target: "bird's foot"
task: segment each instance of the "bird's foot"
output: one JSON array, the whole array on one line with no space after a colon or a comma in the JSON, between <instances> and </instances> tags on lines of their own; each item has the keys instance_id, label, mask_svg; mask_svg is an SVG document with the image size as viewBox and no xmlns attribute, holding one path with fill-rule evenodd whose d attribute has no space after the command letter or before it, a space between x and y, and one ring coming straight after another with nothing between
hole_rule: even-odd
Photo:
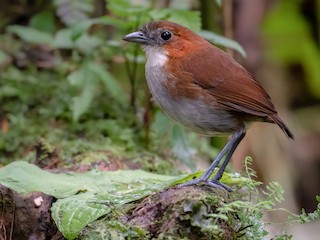
<instances>
[{"instance_id":1,"label":"bird's foot","mask_svg":"<svg viewBox=\"0 0 320 240\"><path fill-rule=\"evenodd\" d=\"M178 186L182 187L196 185L200 183L206 183L207 181L208 180L204 180L200 178L196 179L193 179L189 181L178 185Z\"/></svg>"},{"instance_id":2,"label":"bird's foot","mask_svg":"<svg viewBox=\"0 0 320 240\"><path fill-rule=\"evenodd\" d=\"M213 179L208 181L207 180L207 184L213 187L222 189L223 190L227 190L225 191L231 192L233 191L232 188L227 185L222 183L218 180Z\"/></svg>"},{"instance_id":3,"label":"bird's foot","mask_svg":"<svg viewBox=\"0 0 320 240\"><path fill-rule=\"evenodd\" d=\"M228 186L227 185L222 183L218 180L214 179L210 180L205 180L200 178L191 180L185 183L177 185L181 187L196 185L200 183L202 183L210 186L215 188L219 188L225 191L232 192L232 188Z\"/></svg>"}]
</instances>

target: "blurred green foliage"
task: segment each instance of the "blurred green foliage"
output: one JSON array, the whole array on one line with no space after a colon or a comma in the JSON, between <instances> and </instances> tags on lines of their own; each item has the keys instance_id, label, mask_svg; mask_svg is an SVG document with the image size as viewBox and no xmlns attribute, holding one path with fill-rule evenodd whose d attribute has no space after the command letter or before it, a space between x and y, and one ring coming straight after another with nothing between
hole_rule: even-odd
<instances>
[{"instance_id":1,"label":"blurred green foliage","mask_svg":"<svg viewBox=\"0 0 320 240\"><path fill-rule=\"evenodd\" d=\"M124 35L136 29L146 22L156 19L166 19L180 23L192 29L216 44L235 49L243 55L244 51L238 43L209 31L201 30L200 3L195 1L171 0L170 5L158 7L159 1L139 1L139 5L132 0L110 0L106 1L90 0L69 1L61 0L44 1L39 0L35 4L19 1L14 5L5 1L1 2L0 29L0 71L0 157L1 161L11 161L28 154L38 138L42 137L61 147L87 142L89 147L120 145L126 150L137 151L146 147L151 150L160 152L168 148L191 168L195 168L193 160L195 154L201 152L213 158L217 151L210 149L207 139L200 139L176 126L154 107L148 108L149 97L146 93L146 87L144 79L144 64L145 58L139 46L132 44L125 44L121 39ZM299 10L301 1L280 1L268 12L263 31L272 46L267 53L284 64L297 63L303 66L310 91L315 97L320 97L320 58L319 49L311 35L310 25L306 21ZM221 0L213 3L221 10Z\"/></svg>"},{"instance_id":2,"label":"blurred green foliage","mask_svg":"<svg viewBox=\"0 0 320 240\"><path fill-rule=\"evenodd\" d=\"M268 13L266 20L265 18L264 29L265 39L268 39L268 43L270 46L268 53L273 59L285 65L292 64L301 65L306 77L305 79L310 93L319 100L320 96L320 57L319 42L317 43L313 37L310 24L302 13L301 8L302 0L293 0L291 1L278 1ZM318 10L316 10L319 19L320 1L318 0ZM320 18L318 22L320 25Z\"/></svg>"},{"instance_id":3,"label":"blurred green foliage","mask_svg":"<svg viewBox=\"0 0 320 240\"><path fill-rule=\"evenodd\" d=\"M156 108L147 109L146 105L149 100L144 79L144 55L137 45L127 45L120 39L126 34L153 19L165 19L177 22L199 32L201 28L200 11L190 11L191 3L177 0L174 5L179 8L156 8L156 1L142 1L139 5L130 0L119 0L99 1L107 5L101 9L96 7L97 1L91 0L71 1L55 0L53 1L40 1L33 7L27 3L19 2L17 8L26 9L31 13L21 23L10 4L2 3L4 8L7 7L8 13L0 17L0 29L4 30L0 37L1 44L0 49L0 128L1 132L0 145L0 157L2 164L28 155L38 138L44 138L61 148L88 144L85 148L104 148L114 145L121 145L125 151L138 151L148 146L151 150L159 152L170 149L178 158L182 159L192 169L196 169L192 159L199 148L213 158L216 152L210 149L207 139L197 141L194 134L185 133L183 129L173 124L166 116L159 114L154 115ZM233 41L206 31L209 40L243 52L241 46ZM77 148L80 153L83 148ZM103 13L97 15L98 10Z\"/></svg>"}]
</instances>

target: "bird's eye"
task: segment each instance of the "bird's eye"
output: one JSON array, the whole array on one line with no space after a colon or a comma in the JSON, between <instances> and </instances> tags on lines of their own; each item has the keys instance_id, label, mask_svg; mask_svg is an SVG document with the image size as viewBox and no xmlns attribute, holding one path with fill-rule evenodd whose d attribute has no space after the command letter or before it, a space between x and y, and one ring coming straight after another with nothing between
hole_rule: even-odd
<instances>
[{"instance_id":1,"label":"bird's eye","mask_svg":"<svg viewBox=\"0 0 320 240\"><path fill-rule=\"evenodd\" d=\"M161 38L166 41L170 39L172 36L171 32L167 31L165 31L161 33Z\"/></svg>"}]
</instances>

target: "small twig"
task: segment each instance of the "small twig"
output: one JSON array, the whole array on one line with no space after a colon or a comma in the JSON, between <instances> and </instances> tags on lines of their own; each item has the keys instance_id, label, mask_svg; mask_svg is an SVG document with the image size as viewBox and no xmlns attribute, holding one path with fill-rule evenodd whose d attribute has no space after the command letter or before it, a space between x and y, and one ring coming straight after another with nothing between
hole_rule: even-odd
<instances>
[{"instance_id":1,"label":"small twig","mask_svg":"<svg viewBox=\"0 0 320 240\"><path fill-rule=\"evenodd\" d=\"M130 83L131 90L130 97L130 105L136 110L135 106L136 98L136 77L138 64L137 63L139 50L139 46L135 46L133 54L133 61L132 66L131 68L129 60L125 52L123 53L125 60L125 64L126 72L127 72ZM137 16L136 27L134 28L138 28L140 21L141 14Z\"/></svg>"},{"instance_id":2,"label":"small twig","mask_svg":"<svg viewBox=\"0 0 320 240\"><path fill-rule=\"evenodd\" d=\"M145 141L146 149L149 149L150 135L150 128L151 118L150 120L151 114L151 95L149 90L146 86L145 91L145 105L144 120L143 118L144 123L145 133Z\"/></svg>"}]
</instances>

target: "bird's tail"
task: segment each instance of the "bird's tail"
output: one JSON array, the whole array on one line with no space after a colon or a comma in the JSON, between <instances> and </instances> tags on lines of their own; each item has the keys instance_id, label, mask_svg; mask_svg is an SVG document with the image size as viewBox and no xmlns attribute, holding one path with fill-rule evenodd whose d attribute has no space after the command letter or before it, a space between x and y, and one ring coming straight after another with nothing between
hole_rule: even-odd
<instances>
[{"instance_id":1,"label":"bird's tail","mask_svg":"<svg viewBox=\"0 0 320 240\"><path fill-rule=\"evenodd\" d=\"M274 115L269 116L275 124L277 124L286 135L288 137L292 139L294 139L294 135L293 134L283 121L282 121L278 115L274 114Z\"/></svg>"}]
</instances>

